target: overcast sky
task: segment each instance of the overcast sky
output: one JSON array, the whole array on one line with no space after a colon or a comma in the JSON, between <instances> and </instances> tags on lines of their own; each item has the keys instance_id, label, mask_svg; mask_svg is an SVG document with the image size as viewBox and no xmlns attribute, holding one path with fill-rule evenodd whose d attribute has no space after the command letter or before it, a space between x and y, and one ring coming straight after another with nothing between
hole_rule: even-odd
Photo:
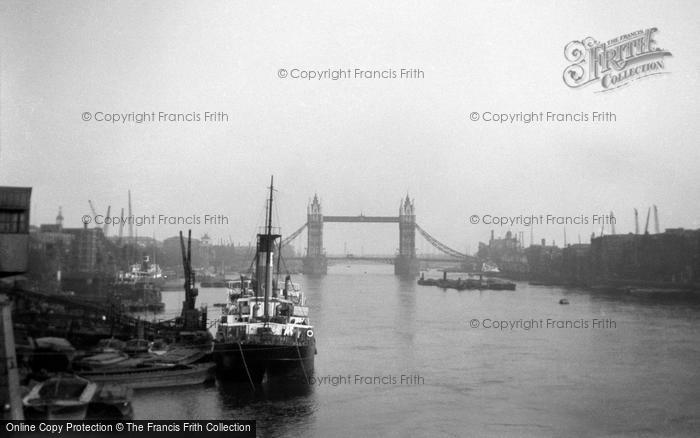
<instances>
[{"instance_id":1,"label":"overcast sky","mask_svg":"<svg viewBox=\"0 0 700 438\"><path fill-rule=\"evenodd\" d=\"M127 189L132 191L135 214L178 216L222 214L230 218L229 226L193 226L193 234L250 242L260 222L270 174L276 175L280 224L287 235L306 221L306 201L318 192L325 214L397 215L400 198L408 193L415 199L418 224L455 249L475 251L493 227L501 235L509 229L468 223L470 215L573 215L616 212L618 233L634 230L632 208L639 207L643 223L648 206L658 204L661 227L700 228L700 166L698 80L700 57L699 3L650 1L394 2L140 2L0 1L0 185L33 186L33 224L53 222L60 204L67 226L79 226L91 198L100 212L127 207ZM650 26L658 28L656 43L674 55L665 59L667 74L644 79L613 92L595 93L593 88L569 89L562 80L565 44L590 36L603 41ZM393 253L399 243L396 225L326 224L327 252L350 252ZM611 111L617 114L617 123L501 125L468 120L470 112L572 112ZM174 123L114 124L81 120L82 112L98 113L223 111L229 115L228 123ZM277 77L279 68L319 70L334 68L372 70L418 68L426 72L423 79L312 81ZM563 226L535 227L534 237L563 242ZM139 234L166 238L184 227L164 226L139 228ZM568 240L586 239L600 226L567 226Z\"/></svg>"}]
</instances>

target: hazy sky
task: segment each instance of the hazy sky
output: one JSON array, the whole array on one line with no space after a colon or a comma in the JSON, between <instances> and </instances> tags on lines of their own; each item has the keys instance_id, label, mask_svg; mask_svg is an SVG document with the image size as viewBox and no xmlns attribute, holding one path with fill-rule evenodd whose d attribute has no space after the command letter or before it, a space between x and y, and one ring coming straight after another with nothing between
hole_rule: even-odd
<instances>
[{"instance_id":1,"label":"hazy sky","mask_svg":"<svg viewBox=\"0 0 700 438\"><path fill-rule=\"evenodd\" d=\"M400 198L408 193L415 199L418 223L440 240L460 250L475 250L493 228L503 235L509 228L469 224L470 215L573 215L616 212L618 233L633 230L633 208L638 207L643 220L648 206L658 204L661 227L700 228L700 170L698 79L700 68L700 3L695 1L479 2L402 1L398 2L140 2L4 1L0 1L0 185L33 186L33 224L52 222L61 204L68 226L79 226L91 198L100 212L127 207L127 190L132 189L135 214L195 215L222 214L230 218L229 226L193 226L194 233L248 242L262 221L266 186L274 173L279 191L277 207L284 232L290 233L306 221L306 201L318 192L326 214L397 215ZM602 40L657 26L656 43L674 55L666 60L667 74L641 80L613 92L595 93L593 88L569 89L562 80L565 44L590 36ZM396 225L327 224L326 250L371 253L392 253L399 244ZM611 111L617 114L617 123L500 124L469 121L470 112L572 112ZM424 79L312 81L277 77L279 69L423 69ZM81 120L82 112L226 112L228 123L193 122L121 124ZM535 238L563 241L563 226L535 227ZM162 226L139 228L139 235L171 236L184 227ZM600 226L567 226L569 240L585 239Z\"/></svg>"}]
</instances>

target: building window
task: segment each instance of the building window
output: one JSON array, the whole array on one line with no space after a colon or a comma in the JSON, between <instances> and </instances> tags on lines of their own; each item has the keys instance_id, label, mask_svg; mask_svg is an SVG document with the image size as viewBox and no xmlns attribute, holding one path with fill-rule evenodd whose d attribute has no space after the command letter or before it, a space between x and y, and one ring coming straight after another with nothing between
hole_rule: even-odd
<instances>
[{"instance_id":1,"label":"building window","mask_svg":"<svg viewBox=\"0 0 700 438\"><path fill-rule=\"evenodd\" d=\"M0 233L28 233L28 224L26 218L27 216L25 212L20 210L0 210Z\"/></svg>"}]
</instances>

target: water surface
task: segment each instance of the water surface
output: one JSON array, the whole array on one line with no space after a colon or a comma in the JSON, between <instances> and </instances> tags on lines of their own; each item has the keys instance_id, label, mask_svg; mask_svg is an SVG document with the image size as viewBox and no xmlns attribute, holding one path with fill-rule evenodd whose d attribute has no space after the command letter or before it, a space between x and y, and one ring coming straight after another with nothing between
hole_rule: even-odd
<instances>
[{"instance_id":1,"label":"water surface","mask_svg":"<svg viewBox=\"0 0 700 438\"><path fill-rule=\"evenodd\" d=\"M282 388L259 387L253 392L249 385L214 384L187 388L137 391L134 404L137 419L258 419L258 436L397 436L697 436L700 432L700 302L687 299L610 294L518 283L516 291L455 291L426 286L394 276L392 265L334 265L325 277L296 277L306 291L317 338L316 379L310 386ZM210 319L221 311L211 305L225 300L225 289L201 289L197 304L209 304ZM167 314L176 314L185 294L181 292L163 292ZM516 325L514 329L483 328L497 320ZM561 324L575 325L581 328L555 328ZM415 378L401 385L401 375ZM603 321L600 328L592 328L593 320ZM569 299L570 305L559 305L561 297ZM547 318L556 326L547 329Z\"/></svg>"}]
</instances>

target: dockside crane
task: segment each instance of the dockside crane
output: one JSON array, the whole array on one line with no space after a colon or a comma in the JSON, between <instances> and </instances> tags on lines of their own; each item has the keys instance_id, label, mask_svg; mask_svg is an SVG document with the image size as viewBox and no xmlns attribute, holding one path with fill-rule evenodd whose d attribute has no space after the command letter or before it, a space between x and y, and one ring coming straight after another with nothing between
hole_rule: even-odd
<instances>
[{"instance_id":1,"label":"dockside crane","mask_svg":"<svg viewBox=\"0 0 700 438\"><path fill-rule=\"evenodd\" d=\"M183 266L184 278L185 300L182 305L182 310L181 317L183 330L195 330L206 329L206 312L201 312L195 308L196 298L198 294L198 290L195 286L195 273L192 267L191 258L191 229L188 233L187 247L186 248L182 231L180 231L180 238Z\"/></svg>"},{"instance_id":2,"label":"dockside crane","mask_svg":"<svg viewBox=\"0 0 700 438\"><path fill-rule=\"evenodd\" d=\"M119 229L118 241L119 245L121 245L123 236L124 220L123 221L124 215L124 208L121 208L121 217L119 217L123 220L120 220Z\"/></svg>"},{"instance_id":3,"label":"dockside crane","mask_svg":"<svg viewBox=\"0 0 700 438\"><path fill-rule=\"evenodd\" d=\"M88 201L92 215L92 220L94 221L97 215L97 213L93 203L91 200L88 200Z\"/></svg>"},{"instance_id":4,"label":"dockside crane","mask_svg":"<svg viewBox=\"0 0 700 438\"><path fill-rule=\"evenodd\" d=\"M106 219L110 217L111 207L111 205L109 205L107 209L107 210L103 227L103 233L106 238L107 236L109 231L108 224Z\"/></svg>"},{"instance_id":5,"label":"dockside crane","mask_svg":"<svg viewBox=\"0 0 700 438\"><path fill-rule=\"evenodd\" d=\"M660 228L658 216L658 210L656 205L653 205L654 217L655 233L658 234L660 233Z\"/></svg>"},{"instance_id":6,"label":"dockside crane","mask_svg":"<svg viewBox=\"0 0 700 438\"><path fill-rule=\"evenodd\" d=\"M612 210L611 212L610 210L611 233L613 235L617 234L616 233L615 228L615 221L616 221Z\"/></svg>"},{"instance_id":7,"label":"dockside crane","mask_svg":"<svg viewBox=\"0 0 700 438\"><path fill-rule=\"evenodd\" d=\"M646 218L645 228L644 230L644 234L648 234L648 230L650 217L651 208L649 206Z\"/></svg>"},{"instance_id":8,"label":"dockside crane","mask_svg":"<svg viewBox=\"0 0 700 438\"><path fill-rule=\"evenodd\" d=\"M129 189L128 194L128 203L129 225L129 244L133 244L134 242L134 236L133 221L132 210L131 193Z\"/></svg>"}]
</instances>

